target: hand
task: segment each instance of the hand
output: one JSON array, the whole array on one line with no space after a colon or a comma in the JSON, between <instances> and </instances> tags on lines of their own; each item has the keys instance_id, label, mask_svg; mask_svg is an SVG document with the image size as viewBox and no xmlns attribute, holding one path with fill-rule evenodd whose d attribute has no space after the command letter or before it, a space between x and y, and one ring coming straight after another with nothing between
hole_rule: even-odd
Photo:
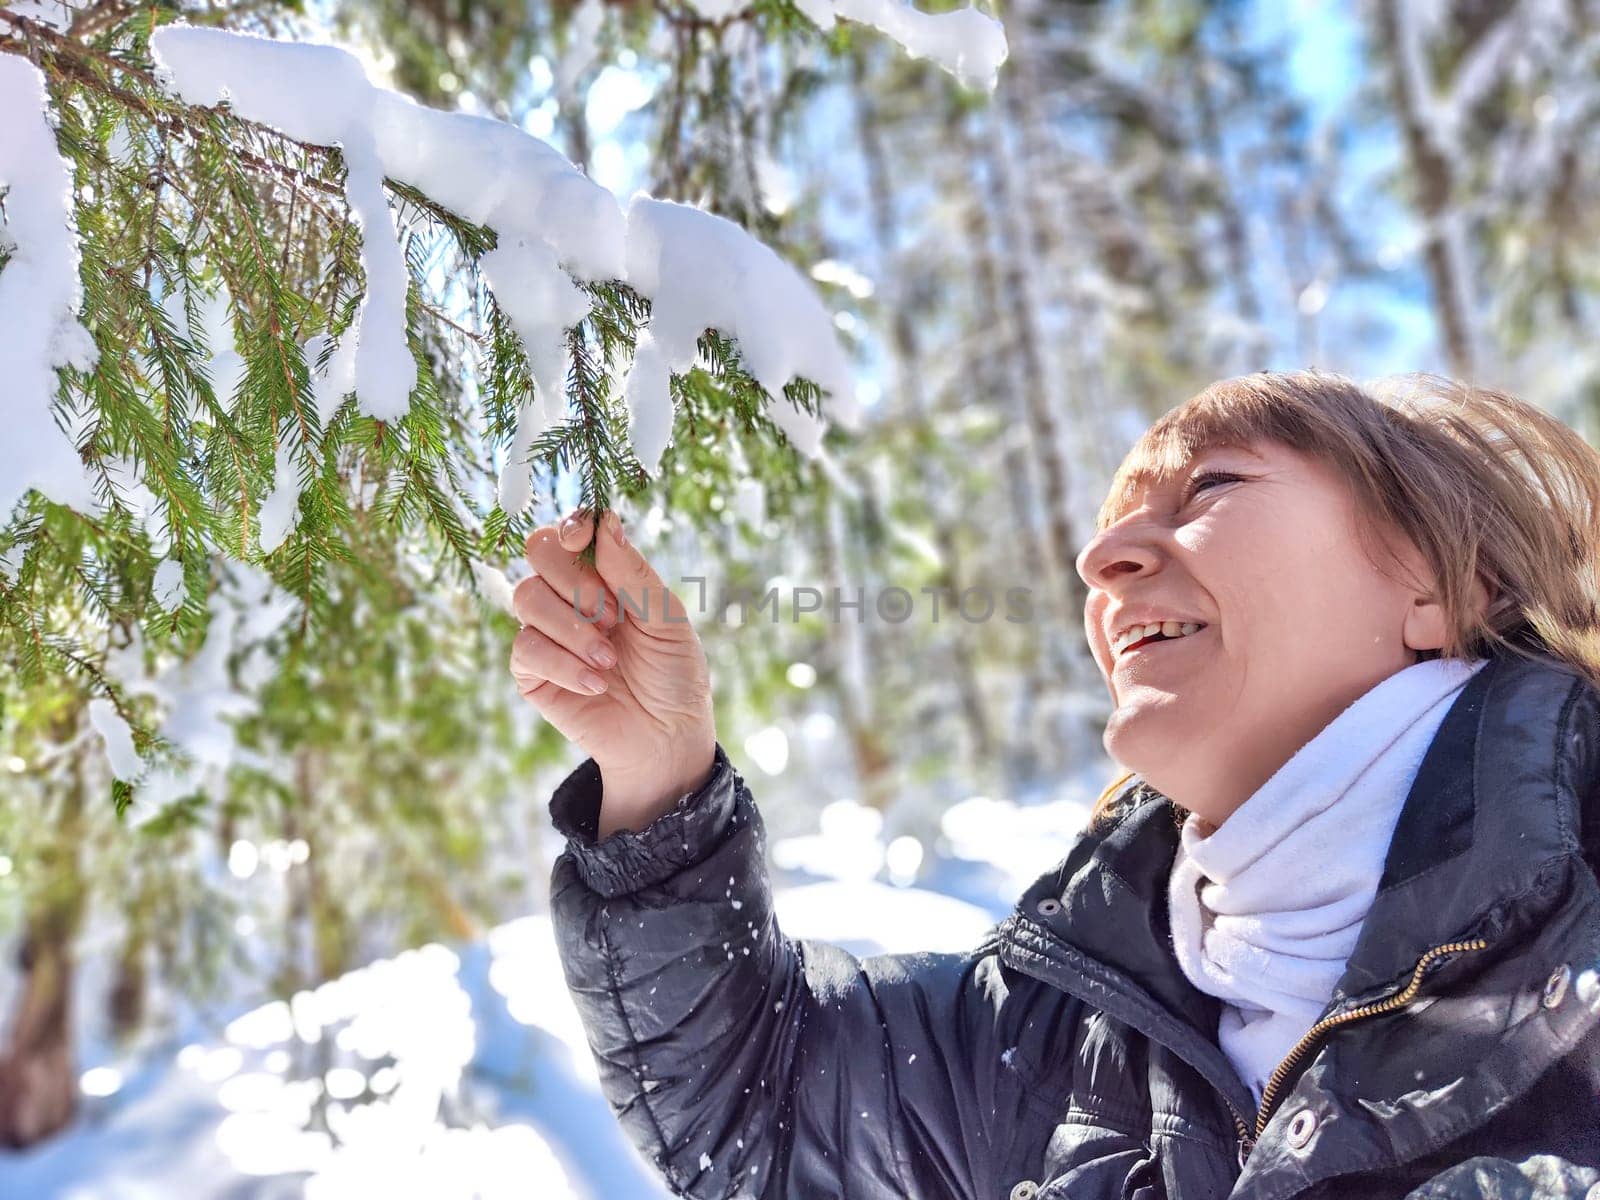
<instances>
[{"instance_id":1,"label":"hand","mask_svg":"<svg viewBox=\"0 0 1600 1200\"><path fill-rule=\"evenodd\" d=\"M559 732L594 758L604 781L598 834L602 838L620 828L641 830L685 792L703 785L710 773L716 742L709 675L704 651L681 603L625 535L616 512L603 512L597 537L591 516L580 509L559 525L537 528L526 541L526 556L535 574L519 583L513 593L514 608L524 627L514 638L510 669L520 692ZM595 568L577 558L595 535Z\"/></svg>"}]
</instances>

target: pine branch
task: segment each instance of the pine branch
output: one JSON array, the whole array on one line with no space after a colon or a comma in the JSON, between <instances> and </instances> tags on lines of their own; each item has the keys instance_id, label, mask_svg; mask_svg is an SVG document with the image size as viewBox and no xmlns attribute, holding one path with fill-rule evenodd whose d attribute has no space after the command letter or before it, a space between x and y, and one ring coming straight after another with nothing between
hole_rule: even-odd
<instances>
[{"instance_id":1,"label":"pine branch","mask_svg":"<svg viewBox=\"0 0 1600 1200\"><path fill-rule=\"evenodd\" d=\"M477 261L497 245L497 236L399 180L385 179L409 269L405 336L419 373L408 412L392 424L371 420L345 397L334 408L318 396L338 346L352 336L365 285L339 150L300 141L222 107L190 107L163 91L150 68L148 48L154 13L106 8L96 21L102 49L0 9L0 52L27 53L44 67L59 121L58 144L74 170L84 283L84 320L101 352L92 372L64 372L65 395L90 407L82 454L117 517L91 534L103 549L123 544L121 588L76 559L53 565L101 622L130 613L162 638L191 638L206 618L201 605L153 614L148 580L156 564L106 474L108 457L130 460L163 509L177 558L189 562L215 552L257 561L255 526L276 479L279 439L293 439L298 485L294 528L265 564L300 603L299 640L315 639L333 613L325 580L333 564L359 565L364 539L425 529L469 580L474 558L518 547L526 523L493 506L481 517L464 490L467 481L488 476L491 448L508 445L534 382L519 337L479 275ZM658 485L669 498L685 487L670 470L654 483L633 454L613 373L629 361L650 311L650 302L622 282L581 283L592 308L566 335L568 372L562 397L540 397L555 419L530 448L526 465L542 490L563 474L574 478L582 505L598 511ZM767 399L728 338L708 330L700 343L703 362L669 385L687 434L666 461L692 464L698 477L728 481L729 465L714 450L720 439L743 439L743 457L777 476L797 476L795 457L764 415ZM0 642L43 672L71 664L51 649L55 624L30 587L7 590ZM772 401L816 411L817 389L800 382ZM356 470L379 485L371 509L348 493ZM311 334L323 338L313 363L301 343ZM209 311L221 286L232 300L225 312Z\"/></svg>"}]
</instances>

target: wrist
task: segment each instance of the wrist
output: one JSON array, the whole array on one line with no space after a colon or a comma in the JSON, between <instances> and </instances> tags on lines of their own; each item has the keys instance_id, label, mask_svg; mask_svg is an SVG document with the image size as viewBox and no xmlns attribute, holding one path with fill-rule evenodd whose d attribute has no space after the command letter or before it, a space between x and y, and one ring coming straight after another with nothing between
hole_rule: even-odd
<instances>
[{"instance_id":1,"label":"wrist","mask_svg":"<svg viewBox=\"0 0 1600 1200\"><path fill-rule=\"evenodd\" d=\"M647 755L637 759L643 766L614 767L600 766L602 794L598 833L602 838L622 827L639 831L672 807L682 795L700 790L709 780L713 770L716 744L714 737L691 750L677 749L669 755Z\"/></svg>"}]
</instances>

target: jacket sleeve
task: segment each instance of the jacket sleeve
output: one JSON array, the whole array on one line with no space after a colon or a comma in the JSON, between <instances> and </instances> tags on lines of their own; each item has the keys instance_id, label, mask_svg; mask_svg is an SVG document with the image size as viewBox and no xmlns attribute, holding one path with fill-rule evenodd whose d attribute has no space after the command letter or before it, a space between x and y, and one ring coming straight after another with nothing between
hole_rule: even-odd
<instances>
[{"instance_id":1,"label":"jacket sleeve","mask_svg":"<svg viewBox=\"0 0 1600 1200\"><path fill-rule=\"evenodd\" d=\"M1468 1196L1488 1200L1585 1200L1600 1194L1600 1169L1578 1166L1554 1155L1538 1154L1518 1161L1490 1156L1477 1156L1453 1166L1407 1194L1405 1200L1452 1200Z\"/></svg>"},{"instance_id":2,"label":"jacket sleeve","mask_svg":"<svg viewBox=\"0 0 1600 1200\"><path fill-rule=\"evenodd\" d=\"M736 1197L966 1198L989 1150L984 1073L994 1070L994 1017L1002 990L993 957L925 954L857 959L830 944L789 940L776 926L765 862L764 828L747 788L719 744L711 778L648 827L595 840L601 784L592 759L576 769L554 794L552 816L569 843L552 873L552 911L564 971L597 1061L603 1088L621 1124L677 1194L706 1200Z\"/></svg>"}]
</instances>

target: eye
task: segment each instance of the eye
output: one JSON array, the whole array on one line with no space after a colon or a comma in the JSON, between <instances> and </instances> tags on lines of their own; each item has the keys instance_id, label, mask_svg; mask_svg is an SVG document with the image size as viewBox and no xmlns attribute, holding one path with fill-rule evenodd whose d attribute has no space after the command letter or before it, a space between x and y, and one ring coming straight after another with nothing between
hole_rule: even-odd
<instances>
[{"instance_id":1,"label":"eye","mask_svg":"<svg viewBox=\"0 0 1600 1200\"><path fill-rule=\"evenodd\" d=\"M1209 485L1238 481L1244 477L1232 472L1215 469L1209 469L1196 473L1190 480L1183 497L1184 503L1188 503L1205 487Z\"/></svg>"}]
</instances>

